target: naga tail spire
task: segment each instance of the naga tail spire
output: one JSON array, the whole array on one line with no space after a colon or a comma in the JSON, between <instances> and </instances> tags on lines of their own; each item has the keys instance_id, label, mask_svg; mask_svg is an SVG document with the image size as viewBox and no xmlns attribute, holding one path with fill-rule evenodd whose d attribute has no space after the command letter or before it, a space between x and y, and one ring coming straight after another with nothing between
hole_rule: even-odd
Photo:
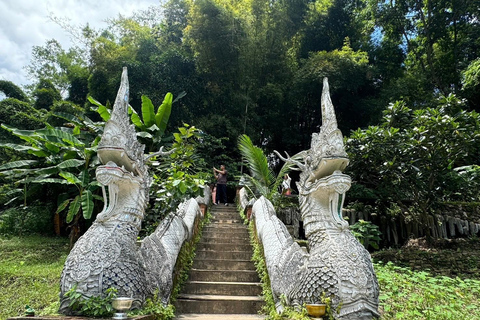
<instances>
[{"instance_id":1,"label":"naga tail spire","mask_svg":"<svg viewBox=\"0 0 480 320\"><path fill-rule=\"evenodd\" d=\"M329 88L328 78L326 76L323 80L323 87L321 99L322 122L322 127L326 129L327 128L337 129L337 122L336 117L330 95Z\"/></svg>"}]
</instances>

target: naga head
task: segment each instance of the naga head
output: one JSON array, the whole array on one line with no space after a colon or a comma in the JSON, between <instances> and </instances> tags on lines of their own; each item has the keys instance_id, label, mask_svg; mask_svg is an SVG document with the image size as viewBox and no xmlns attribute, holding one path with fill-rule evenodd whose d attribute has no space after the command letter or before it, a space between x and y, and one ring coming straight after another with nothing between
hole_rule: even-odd
<instances>
[{"instance_id":1,"label":"naga head","mask_svg":"<svg viewBox=\"0 0 480 320\"><path fill-rule=\"evenodd\" d=\"M144 145L138 142L134 125L130 123L128 112L129 88L127 72L127 68L123 68L120 85L110 118L105 125L104 132L98 145L97 151L99 159L102 165L97 168L96 173L97 179L101 184L110 188L112 192L117 189L112 186L115 184L120 185L133 184L138 186L142 193L143 205L146 206L148 201L148 196L151 179L148 174L148 169L145 164Z\"/></svg>"},{"instance_id":2,"label":"naga head","mask_svg":"<svg viewBox=\"0 0 480 320\"><path fill-rule=\"evenodd\" d=\"M343 142L343 135L337 126L337 122L333 105L330 97L328 79L324 77L321 103L322 121L322 125L319 133L312 133L311 146L309 150L305 150L292 157L284 158L277 152L276 153L283 161L291 162L297 166L296 170L302 171L299 182L302 186L307 187L316 181L332 174L336 171L342 172L349 163Z\"/></svg>"},{"instance_id":3,"label":"naga head","mask_svg":"<svg viewBox=\"0 0 480 320\"><path fill-rule=\"evenodd\" d=\"M127 68L123 68L120 87L115 101L111 115L105 126L104 132L98 146L98 156L100 160L104 165L110 161L114 162L117 166L122 167L134 174L142 177L146 175L146 167L144 164L144 152L145 146L138 142L134 125L130 124L128 113L129 87L127 72Z\"/></svg>"}]
</instances>

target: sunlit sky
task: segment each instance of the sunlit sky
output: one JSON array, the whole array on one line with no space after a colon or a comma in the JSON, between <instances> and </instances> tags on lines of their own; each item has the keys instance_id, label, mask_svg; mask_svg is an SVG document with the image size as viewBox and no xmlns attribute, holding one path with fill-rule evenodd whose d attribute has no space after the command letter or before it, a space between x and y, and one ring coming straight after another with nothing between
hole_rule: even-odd
<instances>
[{"instance_id":1,"label":"sunlit sky","mask_svg":"<svg viewBox=\"0 0 480 320\"><path fill-rule=\"evenodd\" d=\"M24 67L30 63L32 47L45 45L46 41L53 38L60 42L63 48L69 48L72 44L67 32L49 18L50 15L63 19L68 19L71 25L83 26L88 22L90 26L96 29L106 27L105 19L116 17L120 14L129 16L135 11L144 10L151 6L159 4L160 0L0 0L0 80L6 80L11 81L20 86L27 84L31 82L27 77Z\"/></svg>"}]
</instances>

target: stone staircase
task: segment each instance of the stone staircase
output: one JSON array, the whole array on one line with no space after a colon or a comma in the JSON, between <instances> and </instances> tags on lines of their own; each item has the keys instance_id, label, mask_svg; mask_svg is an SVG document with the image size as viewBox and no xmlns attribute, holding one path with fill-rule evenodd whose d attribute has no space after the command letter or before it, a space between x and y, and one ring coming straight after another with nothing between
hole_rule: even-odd
<instances>
[{"instance_id":1,"label":"stone staircase","mask_svg":"<svg viewBox=\"0 0 480 320\"><path fill-rule=\"evenodd\" d=\"M250 261L252 253L247 226L243 225L240 217L234 205L230 204L229 206L220 205L212 207L212 216L211 223L204 228L202 237L198 245L193 265L189 275L189 280L184 286L175 303L177 315L175 319L182 319L186 320L195 319L262 319L266 317L257 314L264 304L261 294L261 286L253 262Z\"/></svg>"}]
</instances>

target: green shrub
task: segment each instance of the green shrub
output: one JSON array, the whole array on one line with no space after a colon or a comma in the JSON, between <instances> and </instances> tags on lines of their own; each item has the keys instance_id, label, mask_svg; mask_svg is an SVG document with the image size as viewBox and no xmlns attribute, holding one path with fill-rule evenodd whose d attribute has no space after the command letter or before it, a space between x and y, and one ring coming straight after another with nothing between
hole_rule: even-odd
<instances>
[{"instance_id":1,"label":"green shrub","mask_svg":"<svg viewBox=\"0 0 480 320\"><path fill-rule=\"evenodd\" d=\"M21 235L33 233L52 235L53 233L53 209L48 206L40 205L33 205L31 206L22 206L8 209L0 213L0 234L7 235Z\"/></svg>"},{"instance_id":2,"label":"green shrub","mask_svg":"<svg viewBox=\"0 0 480 320\"><path fill-rule=\"evenodd\" d=\"M115 311L112 306L112 302L117 296L117 289L113 288L106 289L104 296L93 296L86 299L81 292L78 292L76 286L75 286L65 293L65 297L69 299L70 303L69 306L73 312L83 316L92 317L111 317Z\"/></svg>"},{"instance_id":3,"label":"green shrub","mask_svg":"<svg viewBox=\"0 0 480 320\"><path fill-rule=\"evenodd\" d=\"M371 246L371 247L375 249L379 249L379 245L381 232L379 231L379 227L375 225L369 221L365 221L361 219L354 224L350 226L350 230L351 230L353 234L363 246L367 249Z\"/></svg>"}]
</instances>

